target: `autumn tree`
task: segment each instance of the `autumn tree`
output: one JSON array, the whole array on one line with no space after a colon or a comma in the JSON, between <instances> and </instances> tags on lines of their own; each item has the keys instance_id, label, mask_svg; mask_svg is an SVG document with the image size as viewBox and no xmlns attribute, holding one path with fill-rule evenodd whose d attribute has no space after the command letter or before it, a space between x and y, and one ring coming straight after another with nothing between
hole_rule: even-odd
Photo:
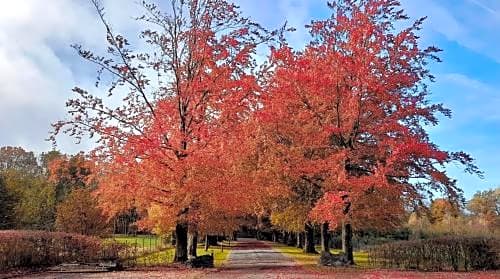
<instances>
[{"instance_id":1,"label":"autumn tree","mask_svg":"<svg viewBox=\"0 0 500 279\"><path fill-rule=\"evenodd\" d=\"M454 218L458 217L461 212L458 204L452 201L442 198L437 199L433 200L430 206L430 221L434 223L438 223L443 222L443 220L447 217L454 217Z\"/></svg>"},{"instance_id":2,"label":"autumn tree","mask_svg":"<svg viewBox=\"0 0 500 279\"><path fill-rule=\"evenodd\" d=\"M48 177L51 182L55 184L56 198L57 202L62 202L72 190L84 188L94 188L95 186L92 174L93 162L85 158L84 154L80 153L72 156L57 154L52 154L52 156L47 158L49 162L46 162L48 171Z\"/></svg>"},{"instance_id":3,"label":"autumn tree","mask_svg":"<svg viewBox=\"0 0 500 279\"><path fill-rule=\"evenodd\" d=\"M39 157L40 165L40 166L46 176L48 173L50 176L49 171L50 163L55 160L59 159L65 155L60 152L61 151L56 150L52 150L47 152L42 152Z\"/></svg>"},{"instance_id":4,"label":"autumn tree","mask_svg":"<svg viewBox=\"0 0 500 279\"><path fill-rule=\"evenodd\" d=\"M2 176L0 174L0 229L12 229L14 226L14 211L15 201L14 197L11 192L7 188L7 186Z\"/></svg>"},{"instance_id":5,"label":"autumn tree","mask_svg":"<svg viewBox=\"0 0 500 279\"><path fill-rule=\"evenodd\" d=\"M54 135L64 131L78 139L86 135L98 135L98 147L93 153L96 157L101 171L98 194L108 212L115 213L132 205L142 209L161 208L164 217L175 229L177 239L175 261L185 261L188 256L188 229L190 238L194 239L203 220L199 218L205 203L200 193L210 196L212 190L229 184L207 184L198 175L206 172L211 163L231 154L226 153L220 140L240 121L244 118L255 104L254 97L260 89L256 74L255 51L260 44L273 41L280 32L269 32L256 23L242 16L235 5L223 0L170 0L167 11L163 12L156 5L144 3L145 15L139 19L148 27L139 35L146 43L146 51L133 51L129 41L122 35L116 34L104 17L104 11L97 0L92 0L106 29L107 55L98 55L79 46L74 46L79 55L99 68L98 86L104 79L111 81L108 92L104 93L98 89L93 92L78 87L73 90L78 96L67 102L70 118L54 125ZM191 254L196 252L195 247L190 247Z\"/></svg>"},{"instance_id":6,"label":"autumn tree","mask_svg":"<svg viewBox=\"0 0 500 279\"><path fill-rule=\"evenodd\" d=\"M479 191L475 193L471 200L468 201L467 205L467 209L471 212L474 217L478 218L488 227L492 230L500 230L500 188L493 189L484 191Z\"/></svg>"},{"instance_id":7,"label":"autumn tree","mask_svg":"<svg viewBox=\"0 0 500 279\"><path fill-rule=\"evenodd\" d=\"M14 200L14 220L16 228L21 229L32 229L51 230L54 223L55 215L55 190L53 184L48 181L44 176L34 176L14 169L10 169L3 172L3 176L7 191L9 192Z\"/></svg>"},{"instance_id":8,"label":"autumn tree","mask_svg":"<svg viewBox=\"0 0 500 279\"><path fill-rule=\"evenodd\" d=\"M319 221L342 226L344 250L352 264L352 231L354 223L363 226L364 221L374 217L383 224L390 224L393 220L386 220L387 212L396 216L406 207L418 206L432 193L441 192L453 200L462 200L461 191L443 169L450 161L464 164L466 172L480 174L466 153L442 151L431 141L424 127L438 124L438 114L450 116L450 112L441 105L429 103L427 85L433 78L426 67L431 60L439 60L435 54L439 51L436 47L421 48L416 33L421 27L423 19L418 20L408 27L401 29L399 25L409 19L402 10L398 1L377 0L355 1L345 1L339 0L328 3L333 15L329 19L311 22L309 29L313 38L303 51L294 51L287 46L272 51L272 59L276 67L263 100L262 121L276 128L273 134L289 176L300 178L320 177L325 199L320 199L316 206L316 217Z\"/></svg>"},{"instance_id":9,"label":"autumn tree","mask_svg":"<svg viewBox=\"0 0 500 279\"><path fill-rule=\"evenodd\" d=\"M55 227L57 230L71 233L76 233L86 235L101 235L106 232L109 227L105 216L102 211L98 206L97 201L92 195L91 190L87 189L74 189L67 197L67 198L58 205L55 223Z\"/></svg>"},{"instance_id":10,"label":"autumn tree","mask_svg":"<svg viewBox=\"0 0 500 279\"><path fill-rule=\"evenodd\" d=\"M7 215L5 220L12 227L23 229L51 229L54 222L54 218L55 210L53 185L47 181L46 177L43 172L34 153L19 147L6 146L0 148L0 177L3 177L2 201L5 207L3 209Z\"/></svg>"},{"instance_id":11,"label":"autumn tree","mask_svg":"<svg viewBox=\"0 0 500 279\"><path fill-rule=\"evenodd\" d=\"M14 170L21 171L27 174L36 175L40 173L41 169L38 164L37 159L34 153L30 151L27 151L20 147L5 146L0 148L0 170Z\"/></svg>"}]
</instances>

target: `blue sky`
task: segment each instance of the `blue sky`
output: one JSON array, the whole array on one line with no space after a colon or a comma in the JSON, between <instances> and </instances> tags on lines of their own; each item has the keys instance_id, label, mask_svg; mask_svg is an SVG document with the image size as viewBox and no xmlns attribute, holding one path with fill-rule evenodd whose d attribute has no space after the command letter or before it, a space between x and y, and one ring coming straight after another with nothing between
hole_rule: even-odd
<instances>
[{"instance_id":1,"label":"blue sky","mask_svg":"<svg viewBox=\"0 0 500 279\"><path fill-rule=\"evenodd\" d=\"M50 128L50 123L64 117L64 103L71 95L70 89L76 85L92 89L96 70L80 61L68 45L77 42L98 50L102 48L105 37L103 31L89 2L84 0L51 0L49 6L46 0L3 1L0 11L0 146L13 145L40 152L51 149L50 143L44 141ZM452 150L463 150L473 155L481 169L485 172L485 180L463 174L459 168L449 166L449 171L469 197L476 191L496 187L500 184L500 125L500 0L402 0L403 7L412 18L429 16L420 34L424 45L436 45L444 50L441 56L445 62L431 65L431 70L438 80L431 85L433 101L442 102L453 111L453 119L442 119L441 125L430 129L432 139L442 148ZM308 37L302 26L312 19L326 18L329 14L325 0L236 0L245 13L269 28L277 27L286 20L299 30L289 36L289 41L296 47L303 46ZM103 0L109 20L117 31L134 36L140 28L131 18L141 14L135 0ZM91 143L85 142L81 145L74 145L70 139L61 137L58 148L70 153L88 149Z\"/></svg>"}]
</instances>

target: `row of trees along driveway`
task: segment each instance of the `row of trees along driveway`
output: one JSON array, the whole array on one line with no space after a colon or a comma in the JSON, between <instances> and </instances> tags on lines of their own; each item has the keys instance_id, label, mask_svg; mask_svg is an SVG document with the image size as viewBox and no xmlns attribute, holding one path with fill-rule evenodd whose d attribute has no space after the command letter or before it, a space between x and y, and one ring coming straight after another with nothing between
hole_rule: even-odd
<instances>
[{"instance_id":1,"label":"row of trees along driveway","mask_svg":"<svg viewBox=\"0 0 500 279\"><path fill-rule=\"evenodd\" d=\"M436 47L421 48L416 34L424 20L418 20L406 28L399 28L408 20L397 1L374 0L358 1L337 0L328 4L332 17L314 22L307 26L311 39L302 50L292 49L283 37L291 29L286 26L272 32L243 16L237 7L225 0L180 1L171 0L164 13L155 4L143 4L145 15L139 19L146 28L139 36L146 43L136 51L124 36L115 33L98 1L92 0L106 29L107 54L101 56L78 45L74 46L80 56L98 67L99 75L96 89L75 88L76 97L67 102L69 118L54 124L53 138L63 131L79 139L85 136L97 136L98 147L91 153L99 170L98 196L107 213L115 214L133 207L148 212L142 225L174 228L176 236L176 261L184 261L190 256L196 256L197 234L236 230L239 216L276 214L291 209L300 209L300 224L306 232L306 252L313 249L310 239L312 223L321 223L323 233L342 225L344 246L352 262L352 230L369 227L387 227L395 224L405 208L418 206L432 192L442 192L450 198L461 200L461 192L443 170L444 165L454 161L464 165L466 171L480 174L466 153L443 151L431 142L424 128L438 123L438 114L450 115L450 111L439 104L429 103L426 83L433 79L427 68L429 62L438 60ZM268 58L257 60L257 49L270 49ZM100 87L103 82L111 85L105 91Z\"/></svg>"}]
</instances>

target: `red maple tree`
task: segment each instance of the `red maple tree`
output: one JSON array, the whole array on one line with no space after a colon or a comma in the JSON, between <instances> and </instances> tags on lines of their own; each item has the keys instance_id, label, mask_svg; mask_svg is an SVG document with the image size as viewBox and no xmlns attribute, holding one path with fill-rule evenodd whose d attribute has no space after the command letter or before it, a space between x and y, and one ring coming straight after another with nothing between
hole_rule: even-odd
<instances>
[{"instance_id":1,"label":"red maple tree","mask_svg":"<svg viewBox=\"0 0 500 279\"><path fill-rule=\"evenodd\" d=\"M100 67L98 83L111 78L108 97L79 88L73 90L78 96L67 103L71 118L54 124L54 135L62 131L79 138L87 134L98 136L98 146L93 154L101 171L100 187L97 193L108 212L115 213L132 205L141 208L161 207L164 211L164 217L175 227L177 242L175 261L185 261L189 255L196 256L196 237L199 226L203 226L205 210L227 206L232 204L218 200L229 198L237 184L228 182L228 174L217 175L225 169L226 157L231 155L224 146L227 135L244 119L255 104L256 93L260 91L254 53L260 44L269 43L279 38L280 30L271 32L247 18L243 17L236 6L224 0L190 1L171 1L171 8L165 14L154 4L143 4L147 15L140 18L152 27L142 32L141 36L147 44L147 52L132 52L128 39L120 35L116 35L104 18L104 12L97 0L92 0L107 30L108 55L100 56L79 46L75 46L80 56ZM190 241L188 249L188 229Z\"/></svg>"},{"instance_id":2,"label":"red maple tree","mask_svg":"<svg viewBox=\"0 0 500 279\"><path fill-rule=\"evenodd\" d=\"M403 212L403 206L416 206L427 197L427 193L441 192L455 199L461 199L461 191L446 173L443 166L454 161L465 165L466 172L481 174L470 157L462 152L449 152L441 150L430 140L424 127L438 124L438 113L449 117L451 112L440 104L429 103L426 82L434 80L427 67L430 60L439 60L435 54L440 50L434 47L421 48L416 33L425 19L418 20L407 28L399 29L395 25L408 19L401 8L399 1L392 0L338 1L328 3L333 15L329 19L311 22L309 29L313 39L303 51L295 51L287 45L272 52L272 61L275 66L274 75L270 78L258 117L265 126L269 128L273 137L274 152L280 159L286 176L322 185L320 190L325 196L318 200L312 214L316 221L327 222L333 225L342 224L347 253L352 263L352 224L362 227L367 224L390 223L390 213L396 217Z\"/></svg>"}]
</instances>

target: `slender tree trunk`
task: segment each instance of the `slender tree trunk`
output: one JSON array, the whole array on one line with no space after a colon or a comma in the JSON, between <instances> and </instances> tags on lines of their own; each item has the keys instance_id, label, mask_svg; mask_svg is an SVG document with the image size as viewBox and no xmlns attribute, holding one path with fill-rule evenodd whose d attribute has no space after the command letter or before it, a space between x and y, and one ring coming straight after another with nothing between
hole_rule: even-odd
<instances>
[{"instance_id":1,"label":"slender tree trunk","mask_svg":"<svg viewBox=\"0 0 500 279\"><path fill-rule=\"evenodd\" d=\"M352 227L350 223L346 221L344 221L342 225L342 249L345 254L346 254L347 258L349 264L354 264L353 249L352 237L353 237L352 231Z\"/></svg>"},{"instance_id":2,"label":"slender tree trunk","mask_svg":"<svg viewBox=\"0 0 500 279\"><path fill-rule=\"evenodd\" d=\"M175 255L174 260L176 262L185 262L187 259L187 255L188 251L187 250L188 243L187 239L188 239L187 235L188 231L187 224L183 223L178 223L176 226L175 230L176 240Z\"/></svg>"},{"instance_id":3,"label":"slender tree trunk","mask_svg":"<svg viewBox=\"0 0 500 279\"><path fill-rule=\"evenodd\" d=\"M301 232L297 232L297 238L296 247L299 248L303 248L303 233Z\"/></svg>"},{"instance_id":4,"label":"slender tree trunk","mask_svg":"<svg viewBox=\"0 0 500 279\"><path fill-rule=\"evenodd\" d=\"M284 231L283 234L283 244L287 245L286 244L288 243L289 233L286 231Z\"/></svg>"},{"instance_id":5,"label":"slender tree trunk","mask_svg":"<svg viewBox=\"0 0 500 279\"><path fill-rule=\"evenodd\" d=\"M305 225L305 230L304 235L305 233L304 242L304 253L317 253L314 246L314 229L311 223L309 222L308 221Z\"/></svg>"},{"instance_id":6,"label":"slender tree trunk","mask_svg":"<svg viewBox=\"0 0 500 279\"><path fill-rule=\"evenodd\" d=\"M188 233L187 247L188 253L188 259L195 258L197 257L197 245L198 233L196 227L192 226L194 227L189 228Z\"/></svg>"},{"instance_id":7,"label":"slender tree trunk","mask_svg":"<svg viewBox=\"0 0 500 279\"><path fill-rule=\"evenodd\" d=\"M290 246L296 246L296 241L295 234L292 232L288 232L288 238L287 245Z\"/></svg>"},{"instance_id":8,"label":"slender tree trunk","mask_svg":"<svg viewBox=\"0 0 500 279\"><path fill-rule=\"evenodd\" d=\"M174 246L176 245L176 231L174 231L176 230L172 231L171 240L171 245Z\"/></svg>"},{"instance_id":9,"label":"slender tree trunk","mask_svg":"<svg viewBox=\"0 0 500 279\"><path fill-rule=\"evenodd\" d=\"M322 252L330 252L329 241L330 241L329 226L328 222L326 222L321 225L321 246Z\"/></svg>"},{"instance_id":10,"label":"slender tree trunk","mask_svg":"<svg viewBox=\"0 0 500 279\"><path fill-rule=\"evenodd\" d=\"M209 237L208 235L209 234L205 235L205 251L208 251L210 245L209 241Z\"/></svg>"}]
</instances>

